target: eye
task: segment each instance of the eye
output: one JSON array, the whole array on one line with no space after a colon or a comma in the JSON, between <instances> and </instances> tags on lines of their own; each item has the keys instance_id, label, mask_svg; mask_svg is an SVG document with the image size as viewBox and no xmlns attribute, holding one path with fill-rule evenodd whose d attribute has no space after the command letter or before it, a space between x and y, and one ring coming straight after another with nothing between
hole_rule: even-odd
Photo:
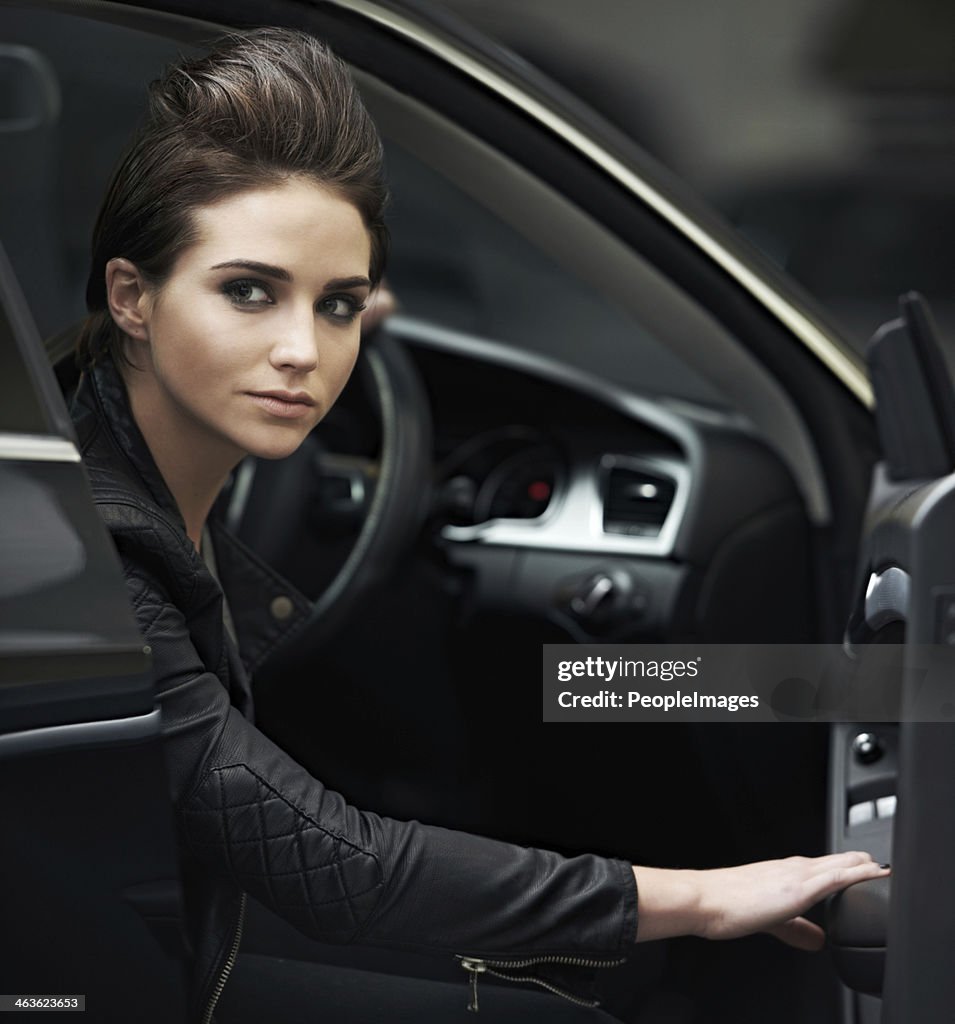
<instances>
[{"instance_id":1,"label":"eye","mask_svg":"<svg viewBox=\"0 0 955 1024\"><path fill-rule=\"evenodd\" d=\"M258 306L271 304L274 300L267 286L262 282L251 279L238 279L225 284L222 289L225 295L237 306Z\"/></svg>"},{"instance_id":2,"label":"eye","mask_svg":"<svg viewBox=\"0 0 955 1024\"><path fill-rule=\"evenodd\" d=\"M365 305L352 295L346 294L328 296L320 300L316 307L317 311L333 320L343 323L351 323L357 315L365 309Z\"/></svg>"}]
</instances>

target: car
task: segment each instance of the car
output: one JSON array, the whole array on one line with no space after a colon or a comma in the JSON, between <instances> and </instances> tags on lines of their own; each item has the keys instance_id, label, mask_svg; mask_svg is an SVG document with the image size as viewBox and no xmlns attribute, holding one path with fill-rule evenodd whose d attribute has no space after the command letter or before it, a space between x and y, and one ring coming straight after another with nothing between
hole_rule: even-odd
<instances>
[{"instance_id":1,"label":"car","mask_svg":"<svg viewBox=\"0 0 955 1024\"><path fill-rule=\"evenodd\" d=\"M83 312L87 240L109 172L140 111L146 84L165 62L222 32L265 22L303 28L323 38L350 64L384 136L393 196L390 282L401 304L332 413L296 455L282 463L243 462L220 500L220 512L235 531L315 603L307 631L260 668L255 679L259 727L356 806L567 852L592 851L657 865L704 867L867 844L887 858L894 821L886 816L860 832L846 817L859 781L849 752L862 724L546 725L539 710L542 643L838 644L859 592L859 548L872 471L881 452L863 360L807 295L636 146L534 70L439 9L419 2L228 3L218 0L99 3L0 3L0 65L10 101L3 117L0 235L12 267L3 267L6 332L3 578L29 582L2 590L0 748L9 820L4 877L28 879L11 897L0 968L4 991L90 991L105 1019L126 1019L138 993L137 1020L170 1020L181 1014L175 850L147 666L105 534L97 525L59 390L71 388L70 347ZM654 988L708 1009L708 1020L873 1024L881 1001L842 988L827 959L800 957L758 937L713 950L689 939L673 943ZM305 941L259 907L243 940L246 953L448 979L461 968L368 951L366 958ZM941 982L920 1020L940 1020L953 1004ZM909 928L929 923L924 903L912 904ZM899 731L885 726L879 743L894 756ZM881 775L879 796L895 792L895 773ZM51 969L36 953L49 940ZM940 855L943 839L920 835Z\"/></svg>"}]
</instances>

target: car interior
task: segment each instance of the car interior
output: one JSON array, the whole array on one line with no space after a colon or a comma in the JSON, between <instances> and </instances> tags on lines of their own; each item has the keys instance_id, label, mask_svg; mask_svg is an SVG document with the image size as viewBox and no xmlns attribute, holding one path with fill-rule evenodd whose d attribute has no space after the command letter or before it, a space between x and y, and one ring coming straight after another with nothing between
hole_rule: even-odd
<instances>
[{"instance_id":1,"label":"car interior","mask_svg":"<svg viewBox=\"0 0 955 1024\"><path fill-rule=\"evenodd\" d=\"M539 678L542 643L839 643L858 589L859 539L880 442L861 370L849 354L808 350L779 318L660 218L490 95L344 7L276 4L274 16L324 35L350 63L384 138L392 194L390 281L400 310L368 345L340 402L294 457L279 463L244 461L221 497L219 512L235 532L315 603L309 629L256 672L257 724L316 776L360 807L569 853L589 851L661 866L704 868L798 853L811 856L857 841L889 860L901 740L893 725L554 725L541 722ZM83 313L88 239L105 184L142 108L145 86L167 62L238 23L221 4L147 10L120 4L5 4L0 5L0 237L67 398L75 373L68 353ZM707 1008L707 1021L868 1024L879 1019L881 977L849 992L826 957L802 957L759 935L730 945L678 939L653 961L653 986ZM95 811L95 821L123 820L123 836L150 848L111 848L109 863L142 866L124 887L162 949L180 955L164 922L175 918L175 889L149 889L149 880L173 877L170 810L162 805L156 723L139 745L117 745L109 763L80 741L92 778L75 777L78 792L102 792L103 780L147 778L156 790L133 821L134 793L121 789ZM254 908L243 946L247 953L461 981L459 967L378 951L344 952L310 942L260 907ZM76 749L65 746L18 796L13 820L37 822L36 806L75 770ZM118 679L144 678L127 631L101 718L149 714L148 692L132 707L113 708ZM741 251L797 310L804 299L740 241ZM68 880L103 877L98 846L72 865ZM34 425L17 409L5 430L70 436L69 426ZM3 703L4 733L81 719L11 717ZM917 740L937 772L948 750L939 734ZM4 619L4 681L21 678L8 650ZM907 967L889 958L899 1001ZM28 921L32 891L24 887L15 917ZM4 371L4 401L25 389ZM880 749L870 761L858 751L866 733ZM42 620L43 589L22 628ZM120 944L132 924L103 925ZM866 822L849 816L862 803L874 809ZM83 488L78 464L70 465L71 487ZM49 665L28 680L59 676ZM92 883L87 900L107 899ZM937 956L943 935L926 941ZM145 768L117 760L143 756Z\"/></svg>"}]
</instances>

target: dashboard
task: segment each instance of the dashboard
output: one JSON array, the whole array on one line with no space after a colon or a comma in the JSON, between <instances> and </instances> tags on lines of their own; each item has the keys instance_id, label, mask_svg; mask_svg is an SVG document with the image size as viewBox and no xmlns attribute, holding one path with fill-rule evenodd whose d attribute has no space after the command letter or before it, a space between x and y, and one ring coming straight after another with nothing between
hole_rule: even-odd
<instances>
[{"instance_id":1,"label":"dashboard","mask_svg":"<svg viewBox=\"0 0 955 1024\"><path fill-rule=\"evenodd\" d=\"M782 642L811 637L808 522L802 500L786 469L741 417L716 408L637 394L542 356L405 317L394 317L388 330L404 344L421 378L433 426L432 476L421 546L442 572L465 582L471 609L546 623L560 639L636 641L682 639ZM316 490L303 492L301 499L311 510L279 570L313 597L335 574L365 513L377 470L377 435L373 404L356 378L317 433L310 464L321 466ZM268 497L246 509L245 532L251 518L268 521Z\"/></svg>"}]
</instances>

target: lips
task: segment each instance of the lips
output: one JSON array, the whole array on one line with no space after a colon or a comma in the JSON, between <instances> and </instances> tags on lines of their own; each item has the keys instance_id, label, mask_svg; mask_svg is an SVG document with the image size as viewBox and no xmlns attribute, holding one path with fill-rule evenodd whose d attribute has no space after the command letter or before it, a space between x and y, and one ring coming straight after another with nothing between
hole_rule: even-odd
<instances>
[{"instance_id":1,"label":"lips","mask_svg":"<svg viewBox=\"0 0 955 1024\"><path fill-rule=\"evenodd\" d=\"M281 390L273 390L271 391L249 392L253 397L272 398L285 403L296 404L302 404L308 406L314 406L316 403L307 392L292 392Z\"/></svg>"},{"instance_id":2,"label":"lips","mask_svg":"<svg viewBox=\"0 0 955 1024\"><path fill-rule=\"evenodd\" d=\"M248 392L248 396L261 408L273 416L289 419L307 416L309 412L316 404L315 400L305 392L292 392L281 390L274 391Z\"/></svg>"}]
</instances>

